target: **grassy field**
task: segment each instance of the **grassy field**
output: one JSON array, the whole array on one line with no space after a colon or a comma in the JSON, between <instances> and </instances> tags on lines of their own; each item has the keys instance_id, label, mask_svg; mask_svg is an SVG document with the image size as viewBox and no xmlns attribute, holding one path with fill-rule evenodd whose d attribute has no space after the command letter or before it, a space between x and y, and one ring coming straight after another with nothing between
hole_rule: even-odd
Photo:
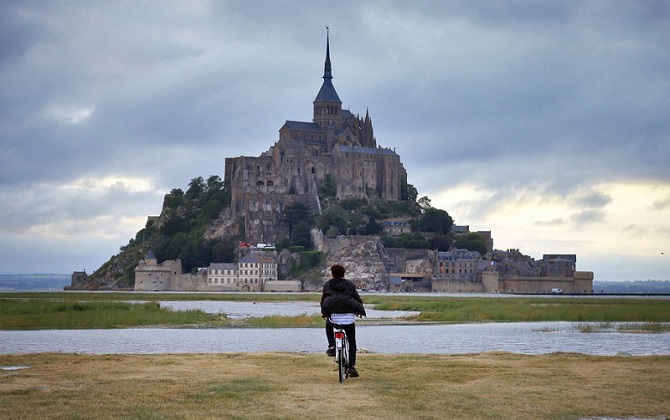
<instances>
[{"instance_id":1,"label":"grassy field","mask_svg":"<svg viewBox=\"0 0 670 420\"><path fill-rule=\"evenodd\" d=\"M231 322L224 314L208 314L201 311L172 312L161 307L156 301L191 300L217 300L262 302L275 301L307 301L318 302L320 295L307 293L291 294L246 294L140 293L113 293L60 292L56 293L0 293L0 329L11 330L31 329L116 328L147 326L194 327L317 327L322 325L321 317L304 315L292 317L275 316ZM420 312L419 316L407 317L404 321L417 322L457 323L484 322L529 322L560 321L609 323L618 322L641 322L649 325L648 331L668 331L670 319L670 300L636 299L608 299L585 297L542 298L536 297L509 297L503 298L443 296L383 295L365 295L363 301L376 309L414 311ZM149 303L135 303L145 300Z\"/></svg>"},{"instance_id":2,"label":"grassy field","mask_svg":"<svg viewBox=\"0 0 670 420\"><path fill-rule=\"evenodd\" d=\"M617 356L600 357L570 354L559 354L532 356L498 353L446 356L360 354L358 366L361 376L339 384L332 360L324 355L273 353L252 354L138 355L79 355L47 354L0 356L0 367L28 367L16 370L0 370L0 419L97 419L120 418L149 419L293 419L297 418L416 419L547 419L614 418L666 418L670 413L670 356L629 357Z\"/></svg>"},{"instance_id":3,"label":"grassy field","mask_svg":"<svg viewBox=\"0 0 670 420\"><path fill-rule=\"evenodd\" d=\"M366 419L492 419L668 418L670 414L670 356L593 356L572 354L528 355L489 353L466 355L388 355L360 353L357 367L362 376L339 385L333 361L322 354L283 353L221 353L182 355L99 355L53 354L0 355L0 419L102 419L113 418L158 419L357 418ZM0 330L22 330L42 328L122 328L142 326L226 328L231 327L322 327L320 316L273 316L232 322L224 315L195 311L173 312L160 307L157 300L318 301L319 294L193 294L60 292L0 294ZM602 299L583 297L540 298L528 297L488 298L461 297L371 296L363 298L377 309L413 310L422 313L407 322L578 321L585 333L627 322L643 323L647 332L667 332L670 321L670 300Z\"/></svg>"}]
</instances>

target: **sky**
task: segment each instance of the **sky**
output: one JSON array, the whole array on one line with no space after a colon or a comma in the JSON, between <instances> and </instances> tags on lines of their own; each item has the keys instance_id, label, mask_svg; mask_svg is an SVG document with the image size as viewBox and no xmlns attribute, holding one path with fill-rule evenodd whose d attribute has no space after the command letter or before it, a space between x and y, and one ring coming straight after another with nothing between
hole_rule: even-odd
<instances>
[{"instance_id":1,"label":"sky","mask_svg":"<svg viewBox=\"0 0 670 420\"><path fill-rule=\"evenodd\" d=\"M286 120L312 121L312 102L321 87L328 25L334 85L346 109L363 116L369 110L378 144L396 150L408 173L408 182L461 225L492 232L495 249L516 249L538 260L545 254L577 254L577 270L594 271L596 281L670 280L670 2L646 0L570 1L319 1L57 1L0 1L0 273L66 273L96 270L143 228L149 215L159 215L165 194L174 188L186 190L192 178L223 174L225 157L258 156L278 141L278 131Z\"/></svg>"}]
</instances>

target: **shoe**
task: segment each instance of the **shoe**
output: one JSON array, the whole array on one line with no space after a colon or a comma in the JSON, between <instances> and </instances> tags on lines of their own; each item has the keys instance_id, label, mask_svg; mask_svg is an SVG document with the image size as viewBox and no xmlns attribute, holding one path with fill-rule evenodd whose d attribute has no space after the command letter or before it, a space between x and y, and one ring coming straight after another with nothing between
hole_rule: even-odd
<instances>
[{"instance_id":1,"label":"shoe","mask_svg":"<svg viewBox=\"0 0 670 420\"><path fill-rule=\"evenodd\" d=\"M332 357L334 357L336 353L336 351L334 347L329 347L326 352L327 356Z\"/></svg>"},{"instance_id":2,"label":"shoe","mask_svg":"<svg viewBox=\"0 0 670 420\"><path fill-rule=\"evenodd\" d=\"M348 375L351 377L358 377L359 375L359 374L355 368L356 367L351 366L348 370Z\"/></svg>"}]
</instances>

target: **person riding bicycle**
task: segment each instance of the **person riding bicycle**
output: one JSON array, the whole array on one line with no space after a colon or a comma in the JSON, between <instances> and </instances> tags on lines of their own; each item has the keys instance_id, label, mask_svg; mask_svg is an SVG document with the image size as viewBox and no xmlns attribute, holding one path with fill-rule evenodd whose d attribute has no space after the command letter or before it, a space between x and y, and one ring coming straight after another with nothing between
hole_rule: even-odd
<instances>
[{"instance_id":1,"label":"person riding bicycle","mask_svg":"<svg viewBox=\"0 0 670 420\"><path fill-rule=\"evenodd\" d=\"M332 278L327 281L324 285L320 303L322 317L326 318L326 332L328 343L328 347L326 354L331 357L335 355L335 341L333 333L333 323L341 326L347 335L349 343L349 376L354 377L360 376L355 368L357 347L356 343L355 322L356 316L362 317L366 315L362 300L359 295L354 284L351 281L344 278L345 268L339 264L335 264L331 266Z\"/></svg>"}]
</instances>

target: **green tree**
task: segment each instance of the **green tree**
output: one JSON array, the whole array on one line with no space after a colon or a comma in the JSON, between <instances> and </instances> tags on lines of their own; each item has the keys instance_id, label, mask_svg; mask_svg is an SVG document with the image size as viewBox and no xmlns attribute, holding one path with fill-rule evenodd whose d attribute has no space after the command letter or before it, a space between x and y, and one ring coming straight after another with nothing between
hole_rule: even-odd
<instances>
[{"instance_id":1,"label":"green tree","mask_svg":"<svg viewBox=\"0 0 670 420\"><path fill-rule=\"evenodd\" d=\"M314 216L310 208L306 205L298 201L294 201L284 207L283 214L283 219L288 223L291 240L293 240L293 231L299 222L306 223L310 228L313 226Z\"/></svg>"},{"instance_id":2,"label":"green tree","mask_svg":"<svg viewBox=\"0 0 670 420\"><path fill-rule=\"evenodd\" d=\"M219 241L214 244L212 248L212 258L211 262L218 263L230 263L234 262L235 258L235 246L233 240L227 241Z\"/></svg>"},{"instance_id":3,"label":"green tree","mask_svg":"<svg viewBox=\"0 0 670 420\"><path fill-rule=\"evenodd\" d=\"M224 188L224 184L220 177L217 175L211 175L207 180L206 184L206 188L207 192L213 192L222 191Z\"/></svg>"},{"instance_id":4,"label":"green tree","mask_svg":"<svg viewBox=\"0 0 670 420\"><path fill-rule=\"evenodd\" d=\"M431 204L431 199L426 196L422 196L424 197L419 198L417 202L422 212L424 212L428 209L432 207Z\"/></svg>"},{"instance_id":5,"label":"green tree","mask_svg":"<svg viewBox=\"0 0 670 420\"><path fill-rule=\"evenodd\" d=\"M452 241L450 235L435 235L429 239L429 244L430 242L431 249L437 249L438 251L445 252L451 250Z\"/></svg>"},{"instance_id":6,"label":"green tree","mask_svg":"<svg viewBox=\"0 0 670 420\"><path fill-rule=\"evenodd\" d=\"M321 199L328 198L335 198L337 193L337 188L336 181L335 177L331 174L326 174L322 182L319 187L319 195Z\"/></svg>"},{"instance_id":7,"label":"green tree","mask_svg":"<svg viewBox=\"0 0 670 420\"><path fill-rule=\"evenodd\" d=\"M383 228L383 226L374 219L376 218L371 217L368 223L366 224L365 229L365 233L368 235L376 235L382 232Z\"/></svg>"},{"instance_id":8,"label":"green tree","mask_svg":"<svg viewBox=\"0 0 670 420\"><path fill-rule=\"evenodd\" d=\"M309 248L311 241L311 237L310 233L311 229L311 225L305 221L301 221L296 224L293 229L291 237L291 243L295 245L299 245Z\"/></svg>"},{"instance_id":9,"label":"green tree","mask_svg":"<svg viewBox=\"0 0 670 420\"><path fill-rule=\"evenodd\" d=\"M193 178L189 184L189 187L185 194L187 198L192 199L198 198L199 195L206 191L207 185L202 177Z\"/></svg>"},{"instance_id":10,"label":"green tree","mask_svg":"<svg viewBox=\"0 0 670 420\"><path fill-rule=\"evenodd\" d=\"M453 220L446 211L430 207L425 209L420 218L420 224L422 232L432 232L438 235L445 235L449 233L453 225Z\"/></svg>"},{"instance_id":11,"label":"green tree","mask_svg":"<svg viewBox=\"0 0 670 420\"><path fill-rule=\"evenodd\" d=\"M479 234L475 232L472 232L467 235L463 237L458 238L455 242L455 247L462 249L466 249L470 251L475 251L479 252L483 256L487 254L488 248L487 244L483 237Z\"/></svg>"},{"instance_id":12,"label":"green tree","mask_svg":"<svg viewBox=\"0 0 670 420\"><path fill-rule=\"evenodd\" d=\"M322 214L319 220L318 226L322 231L327 232L331 226L336 226L339 230L339 232L343 234L347 232L349 225L349 216L348 212L339 206L331 206L322 212Z\"/></svg>"},{"instance_id":13,"label":"green tree","mask_svg":"<svg viewBox=\"0 0 670 420\"><path fill-rule=\"evenodd\" d=\"M401 182L401 200L406 201L416 202L418 196L418 192L416 188L411 184L410 184L405 181Z\"/></svg>"}]
</instances>

